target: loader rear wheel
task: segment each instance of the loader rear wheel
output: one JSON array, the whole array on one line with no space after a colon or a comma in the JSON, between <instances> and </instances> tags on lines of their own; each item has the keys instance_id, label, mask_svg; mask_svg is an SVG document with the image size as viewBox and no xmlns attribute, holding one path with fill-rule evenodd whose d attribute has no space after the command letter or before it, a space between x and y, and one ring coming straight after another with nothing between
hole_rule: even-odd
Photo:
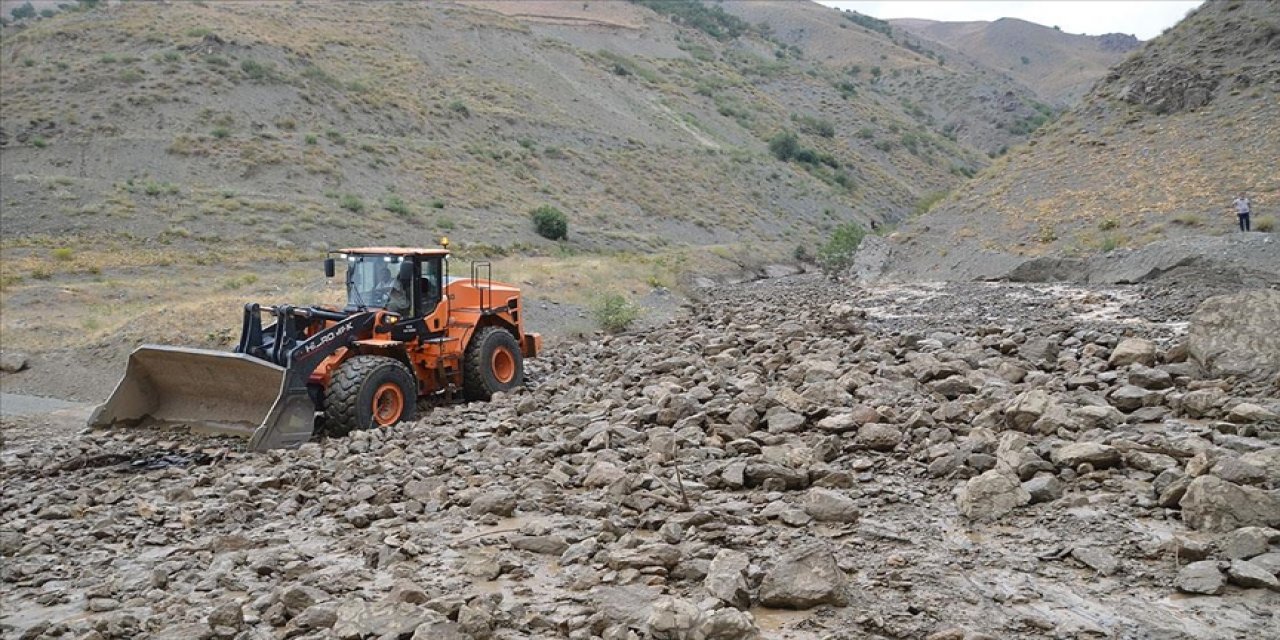
<instances>
[{"instance_id":1,"label":"loader rear wheel","mask_svg":"<svg viewBox=\"0 0 1280 640\"><path fill-rule=\"evenodd\" d=\"M510 332L500 327L489 326L476 332L466 350L464 362L464 393L469 400L489 400L494 393L508 391L523 384L523 357L517 341Z\"/></svg>"},{"instance_id":2,"label":"loader rear wheel","mask_svg":"<svg viewBox=\"0 0 1280 640\"><path fill-rule=\"evenodd\" d=\"M330 435L346 435L352 431L391 426L399 422L413 420L416 412L416 382L408 367L399 361L387 357L363 355L353 357L342 363L334 373L325 394L325 426Z\"/></svg>"}]
</instances>

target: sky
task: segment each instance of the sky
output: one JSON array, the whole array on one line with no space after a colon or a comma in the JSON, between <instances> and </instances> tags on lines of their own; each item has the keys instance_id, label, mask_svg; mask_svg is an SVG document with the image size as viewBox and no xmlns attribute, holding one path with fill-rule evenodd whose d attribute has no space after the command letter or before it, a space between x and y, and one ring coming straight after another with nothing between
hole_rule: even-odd
<instances>
[{"instance_id":1,"label":"sky","mask_svg":"<svg viewBox=\"0 0 1280 640\"><path fill-rule=\"evenodd\" d=\"M921 18L942 21L992 21L1002 17L1018 18L1048 26L1059 26L1064 32L1096 35L1107 33L1128 33L1146 41L1159 35L1163 30L1175 24L1191 10L1202 4L1202 0L1068 0L999 1L923 0L818 0L821 4L855 11L881 19L904 18Z\"/></svg>"}]
</instances>

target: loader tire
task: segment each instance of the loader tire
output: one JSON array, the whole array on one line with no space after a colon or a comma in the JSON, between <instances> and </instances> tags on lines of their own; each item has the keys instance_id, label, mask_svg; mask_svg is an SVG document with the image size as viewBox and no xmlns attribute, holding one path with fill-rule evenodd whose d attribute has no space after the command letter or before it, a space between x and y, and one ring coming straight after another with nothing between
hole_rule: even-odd
<instances>
[{"instance_id":1,"label":"loader tire","mask_svg":"<svg viewBox=\"0 0 1280 640\"><path fill-rule=\"evenodd\" d=\"M491 326L482 328L476 332L466 350L464 358L464 393L468 400L489 400L494 393L508 391L522 385L524 378L522 353L514 336L508 331L500 327Z\"/></svg>"},{"instance_id":2,"label":"loader tire","mask_svg":"<svg viewBox=\"0 0 1280 640\"><path fill-rule=\"evenodd\" d=\"M382 356L360 355L346 360L335 371L325 392L324 405L324 423L328 434L342 437L352 431L391 426L396 423L413 420L416 414L417 398L417 383L408 367L398 360Z\"/></svg>"}]
</instances>

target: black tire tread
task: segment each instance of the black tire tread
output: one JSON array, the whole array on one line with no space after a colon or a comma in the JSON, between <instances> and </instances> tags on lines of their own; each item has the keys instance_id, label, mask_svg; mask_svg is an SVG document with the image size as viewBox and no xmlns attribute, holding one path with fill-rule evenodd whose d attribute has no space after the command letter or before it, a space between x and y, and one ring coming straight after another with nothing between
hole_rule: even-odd
<instances>
[{"instance_id":1,"label":"black tire tread","mask_svg":"<svg viewBox=\"0 0 1280 640\"><path fill-rule=\"evenodd\" d=\"M359 421L359 396L364 381L381 367L392 366L401 370L412 381L414 378L409 368L399 361L388 357L368 355L359 355L348 359L339 366L331 378L329 387L325 390L324 423L330 435L342 436L360 428ZM411 397L407 397L402 421L412 420L416 412L417 397L415 392Z\"/></svg>"},{"instance_id":2,"label":"black tire tread","mask_svg":"<svg viewBox=\"0 0 1280 640\"><path fill-rule=\"evenodd\" d=\"M502 333L509 337L516 358L522 358L518 342L509 330L497 326L486 326L474 333L464 355L463 389L466 399L488 401L496 390L488 387L484 373L490 365L485 356L484 346L494 333ZM513 386L517 386L523 382L523 365Z\"/></svg>"}]
</instances>

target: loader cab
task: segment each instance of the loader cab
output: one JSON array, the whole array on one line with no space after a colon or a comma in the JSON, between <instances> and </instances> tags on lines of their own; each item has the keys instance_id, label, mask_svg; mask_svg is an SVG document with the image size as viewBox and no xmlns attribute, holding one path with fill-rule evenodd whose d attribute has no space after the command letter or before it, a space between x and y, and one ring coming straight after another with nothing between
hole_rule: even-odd
<instances>
[{"instance_id":1,"label":"loader cab","mask_svg":"<svg viewBox=\"0 0 1280 640\"><path fill-rule=\"evenodd\" d=\"M345 311L353 312L375 308L381 308L406 318L422 318L434 312L442 297L445 252L432 250L413 252L405 250L365 251L350 250L337 254L346 264L346 289L347 295ZM334 271L326 260L326 276Z\"/></svg>"}]
</instances>

